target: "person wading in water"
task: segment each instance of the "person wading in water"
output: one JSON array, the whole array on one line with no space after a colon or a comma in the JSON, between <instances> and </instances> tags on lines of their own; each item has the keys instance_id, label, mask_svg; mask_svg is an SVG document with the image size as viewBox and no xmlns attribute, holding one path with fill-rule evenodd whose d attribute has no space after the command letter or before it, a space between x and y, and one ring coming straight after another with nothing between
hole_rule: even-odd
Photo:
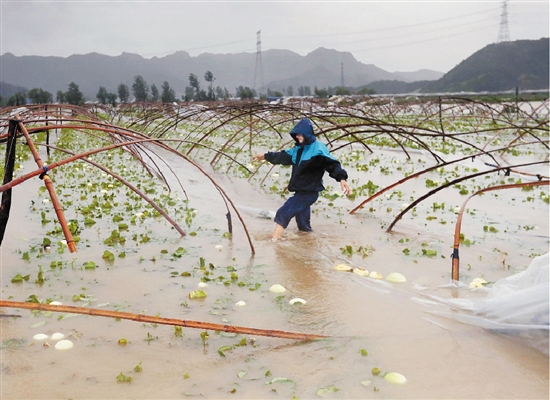
<instances>
[{"instance_id":1,"label":"person wading in water","mask_svg":"<svg viewBox=\"0 0 550 400\"><path fill-rule=\"evenodd\" d=\"M276 241L281 238L291 219L295 217L299 231L311 232L310 217L311 212L310 207L319 198L319 192L325 189L322 179L326 170L333 179L339 182L342 192L347 196L351 191L347 181L348 175L336 158L331 155L325 144L317 141L313 128L312 122L306 118L302 118L289 133L296 143L295 147L278 152L259 153L253 156L254 161L266 160L272 164L292 165L292 172L288 186L288 190L295 193L277 210L274 220L276 225L272 235L272 240Z\"/></svg>"}]
</instances>

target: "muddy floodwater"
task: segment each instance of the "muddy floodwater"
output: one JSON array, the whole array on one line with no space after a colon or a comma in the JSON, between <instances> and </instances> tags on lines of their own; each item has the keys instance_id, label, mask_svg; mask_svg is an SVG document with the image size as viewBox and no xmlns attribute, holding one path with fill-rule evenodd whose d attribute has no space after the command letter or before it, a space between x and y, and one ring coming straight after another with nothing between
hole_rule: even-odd
<instances>
[{"instance_id":1,"label":"muddy floodwater","mask_svg":"<svg viewBox=\"0 0 550 400\"><path fill-rule=\"evenodd\" d=\"M227 205L209 179L189 164L171 154L162 154L174 201L166 208L188 234L183 238L163 218L132 208L133 198L124 206L124 192L106 175L80 163L78 172L69 174L60 168L51 173L68 220L80 220L78 252L70 254L57 235L47 251L43 244L57 224L42 182L36 177L14 188L11 215L1 251L1 296L2 300L50 302L229 325L323 335L329 338L310 342L210 331L207 338L200 329L183 328L92 316L4 308L1 313L21 316L1 318L1 398L6 399L122 399L227 398L238 399L442 399L547 399L549 395L549 356L523 335L481 328L435 314L461 312L430 297L466 299L486 297L489 288L472 289L467 285L476 277L492 283L526 269L534 257L548 252L548 187L505 190L471 199L462 222L462 232L469 242L460 246L460 286L451 285L451 257L457 209L466 198L455 189L444 190L403 217L389 234L385 229L404 206L428 191L424 178L413 180L350 215L349 211L366 198L321 197L312 210L313 233L300 233L293 221L278 244L269 241L274 222L269 217L285 201L280 190L269 190L275 184L282 188L289 170L277 167L251 180L218 171L207 170L237 207L248 231L254 254L238 215L231 211L233 234L228 236ZM360 171L345 161L352 187L372 181L381 188L401 178L406 171L429 159L419 151L410 161L399 150L356 154L364 164L377 159L376 168ZM169 192L155 177L147 176L139 164L128 164L144 186L155 187L155 197ZM375 279L334 269L339 263L380 273L384 279ZM56 350L53 333L61 333L75 345L67 350ZM83 210L95 196L100 204L85 215L95 223L84 226ZM391 383L382 376L393 371L407 378L404 384ZM125 241L109 245L104 242L116 228ZM391 283L384 280L393 271L402 274L407 282ZM339 186L326 175L327 193L334 193ZM30 160L23 162L19 175L36 168ZM190 292L204 290L206 298L189 299ZM278 283L287 291L275 294L268 289ZM483 168L481 160L469 161L463 166ZM494 182L518 177L493 174ZM176 175L184 188L189 200L177 185ZM429 179L443 179L436 170ZM17 274L28 279L12 283ZM48 336L42 341L34 337L41 333ZM296 297L307 302L290 304ZM108 250L115 259L103 258ZM109 200L112 208L101 206ZM112 218L119 213L122 221Z\"/></svg>"}]
</instances>

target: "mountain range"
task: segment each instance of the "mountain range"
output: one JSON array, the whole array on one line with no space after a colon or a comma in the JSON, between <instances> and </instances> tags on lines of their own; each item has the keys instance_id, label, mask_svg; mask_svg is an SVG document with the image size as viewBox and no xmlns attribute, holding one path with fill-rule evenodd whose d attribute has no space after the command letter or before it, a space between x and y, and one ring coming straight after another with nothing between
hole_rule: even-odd
<instances>
[{"instance_id":1,"label":"mountain range","mask_svg":"<svg viewBox=\"0 0 550 400\"><path fill-rule=\"evenodd\" d=\"M205 53L192 58L187 52L181 51L160 58L156 57L148 59L136 54L124 53L118 56L110 56L94 53L66 57L18 56L8 53L0 56L0 66L2 70L2 81L7 84L28 88L41 88L55 95L58 90L66 91L69 84L74 81L87 99L94 99L101 85L111 92L116 93L119 84L124 83L131 89L135 76L142 76L148 85L155 84L159 89L166 80L179 98L185 93L185 87L189 86L189 75L194 74L202 81L201 85L206 87L206 82L202 78L207 71L211 71L215 79L214 86L225 88L232 94L238 86L257 88L264 93L266 87L279 92L291 85L296 89L300 86L310 86L312 93L315 86L320 88L340 86L343 74L345 86L355 87L379 80L397 80L409 82L417 80L435 80L443 76L442 72L427 70L411 72L389 72L370 64L364 64L356 60L351 53L319 48L305 56L286 50L269 50L261 53L260 57L255 53L225 54L227 55Z\"/></svg>"},{"instance_id":2,"label":"mountain range","mask_svg":"<svg viewBox=\"0 0 550 400\"><path fill-rule=\"evenodd\" d=\"M261 53L219 54L206 53L193 57L182 51L163 57L147 59L137 54L125 53L118 56L110 56L94 53L66 57L18 56L8 53L0 56L1 77L0 95L6 99L12 90L40 88L55 95L59 90L66 91L70 82L76 83L86 99L94 100L100 86L105 87L107 91L116 93L119 85L124 82L130 89L136 76L142 76L148 85L154 84L160 89L165 80L176 93L177 98L181 98L189 84L189 74L195 74L204 88L207 83L202 79L208 70L215 78L213 85L225 88L233 94L239 86L254 88L265 94L266 88L282 92L291 85L295 90L301 86L309 86L312 92L315 87L322 88L342 86L342 81L347 88L372 88L378 93L403 93L422 92L427 93L467 91L473 92L514 90L517 86L522 90L549 90L549 38L542 38L538 40L523 40L491 44L473 54L447 73L430 70L422 70L411 72L389 72L370 64L361 63L350 53L321 47L303 57L289 50L269 50Z\"/></svg>"}]
</instances>

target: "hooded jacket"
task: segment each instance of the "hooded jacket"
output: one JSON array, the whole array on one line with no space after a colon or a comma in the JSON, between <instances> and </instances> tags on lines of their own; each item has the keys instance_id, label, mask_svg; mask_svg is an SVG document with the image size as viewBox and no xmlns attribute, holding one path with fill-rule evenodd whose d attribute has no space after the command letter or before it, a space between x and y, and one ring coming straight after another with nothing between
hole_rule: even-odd
<instances>
[{"instance_id":1,"label":"hooded jacket","mask_svg":"<svg viewBox=\"0 0 550 400\"><path fill-rule=\"evenodd\" d=\"M295 147L278 152L269 152L264 154L264 159L273 164L292 165L292 171L290 180L288 186L288 190L293 192L300 191L314 191L319 192L325 189L322 179L326 170L335 181L348 180L347 172L342 168L340 162L330 154L325 144L317 141L313 129L312 123L309 119L305 118L298 122L289 133L296 143ZM305 139L301 145L295 136L298 134L302 135Z\"/></svg>"}]
</instances>

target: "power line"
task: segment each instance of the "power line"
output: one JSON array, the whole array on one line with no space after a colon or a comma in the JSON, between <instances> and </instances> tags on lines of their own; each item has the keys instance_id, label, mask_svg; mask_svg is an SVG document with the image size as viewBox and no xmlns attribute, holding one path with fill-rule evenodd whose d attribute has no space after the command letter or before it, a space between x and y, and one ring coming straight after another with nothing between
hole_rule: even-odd
<instances>
[{"instance_id":1,"label":"power line","mask_svg":"<svg viewBox=\"0 0 550 400\"><path fill-rule=\"evenodd\" d=\"M448 18L425 22L413 24L373 29L364 30L352 32L342 33L313 34L292 36L294 38L309 38L331 36L329 37L354 35L369 34L384 31L394 31L398 29L407 29L413 27L436 24L466 17L475 15L476 16L487 13L494 13L496 8L492 7L491 9L487 9L482 11L474 12L476 13L465 14ZM488 19L483 19L479 21L484 21ZM408 36L408 33L404 35ZM460 24L460 26L465 24Z\"/></svg>"},{"instance_id":2,"label":"power line","mask_svg":"<svg viewBox=\"0 0 550 400\"><path fill-rule=\"evenodd\" d=\"M493 26L484 27L464 32L442 36L421 40L410 42L393 45L365 48L353 50L353 51L357 51L374 50L392 48L399 47L416 44L425 42L438 40L451 37L460 36L464 35L466 33L478 32L479 31L490 28L491 28L492 30Z\"/></svg>"},{"instance_id":3,"label":"power line","mask_svg":"<svg viewBox=\"0 0 550 400\"><path fill-rule=\"evenodd\" d=\"M390 39L409 38L413 36L424 34L430 34L439 31L443 31L441 30L447 31L451 30L455 28L477 24L477 23L490 21L492 19L484 19L478 20L466 23L438 28L426 31L411 32L406 34L390 36L382 37L377 37L376 40L379 41L388 40ZM342 42L340 41L339 43L351 44L352 43L364 42L366 40L362 39L358 40ZM443 37L449 37L447 36L438 36L438 38ZM479 29L483 29L487 27L482 27ZM494 23L489 26L493 27Z\"/></svg>"},{"instance_id":4,"label":"power line","mask_svg":"<svg viewBox=\"0 0 550 400\"><path fill-rule=\"evenodd\" d=\"M453 20L460 19L474 15L479 16L480 14L491 13L495 13L495 8L493 8L480 11L474 13L464 14L443 19L413 24L374 29L345 33L336 33L299 35L292 35L293 40L304 38L313 38L318 37L320 38L328 36L333 37L354 35L369 34L384 31L394 31L398 29L405 29L413 27L436 24ZM244 39L231 42L222 43L203 46L185 49L178 49L186 52L226 46L236 44L247 42L250 42L250 39ZM453 26L424 31L425 34L443 29L447 30L452 28L479 22L485 21L486 19L457 25ZM405 34L378 39L376 40L393 39L403 37L410 37L412 33L408 32ZM252 51L252 48L248 48L241 51ZM170 54L174 52L166 51L162 54ZM159 54L150 54L151 56ZM344 42L347 43L354 43L352 42Z\"/></svg>"}]
</instances>

